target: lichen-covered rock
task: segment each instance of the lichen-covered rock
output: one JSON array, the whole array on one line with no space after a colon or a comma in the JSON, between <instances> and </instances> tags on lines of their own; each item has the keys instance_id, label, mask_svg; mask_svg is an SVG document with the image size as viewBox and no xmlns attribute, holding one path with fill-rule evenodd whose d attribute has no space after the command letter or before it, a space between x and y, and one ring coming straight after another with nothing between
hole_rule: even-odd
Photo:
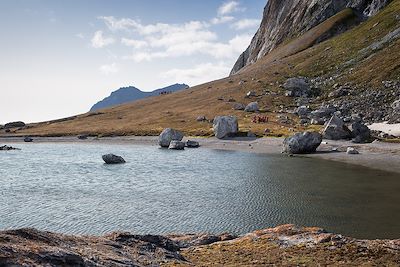
<instances>
[{"instance_id":1,"label":"lichen-covered rock","mask_svg":"<svg viewBox=\"0 0 400 267\"><path fill-rule=\"evenodd\" d=\"M303 133L298 133L293 136L286 138L283 143L283 151L284 153L293 154L304 154L311 153L315 152L319 145L321 144L322 140L322 135L316 132L301 132Z\"/></svg>"},{"instance_id":2,"label":"lichen-covered rock","mask_svg":"<svg viewBox=\"0 0 400 267\"><path fill-rule=\"evenodd\" d=\"M102 156L103 161L107 164L122 164L127 162L120 156L119 156L112 154L107 154Z\"/></svg>"},{"instance_id":3,"label":"lichen-covered rock","mask_svg":"<svg viewBox=\"0 0 400 267\"><path fill-rule=\"evenodd\" d=\"M243 104L241 103L236 103L233 105L233 109L236 110L243 110L247 107Z\"/></svg>"},{"instance_id":4,"label":"lichen-covered rock","mask_svg":"<svg viewBox=\"0 0 400 267\"><path fill-rule=\"evenodd\" d=\"M214 118L213 123L213 128L215 136L219 139L220 139L237 134L238 130L238 121L236 117L234 116L218 116Z\"/></svg>"},{"instance_id":5,"label":"lichen-covered rock","mask_svg":"<svg viewBox=\"0 0 400 267\"><path fill-rule=\"evenodd\" d=\"M172 140L179 141L180 141L183 139L183 135L181 132L174 129L168 128L167 128L163 130L159 136L159 140L158 141L160 146L168 148L169 147Z\"/></svg>"}]
</instances>

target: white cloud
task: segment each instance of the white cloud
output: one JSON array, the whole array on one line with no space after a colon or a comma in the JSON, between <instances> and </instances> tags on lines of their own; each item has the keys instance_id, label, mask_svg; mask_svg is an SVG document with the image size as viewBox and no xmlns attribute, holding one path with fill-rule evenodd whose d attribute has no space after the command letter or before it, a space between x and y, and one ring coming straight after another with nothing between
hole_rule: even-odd
<instances>
[{"instance_id":1,"label":"white cloud","mask_svg":"<svg viewBox=\"0 0 400 267\"><path fill-rule=\"evenodd\" d=\"M220 16L222 17L218 17L211 19L211 23L215 25L218 24L222 24L233 21L235 18L231 16Z\"/></svg>"},{"instance_id":2,"label":"white cloud","mask_svg":"<svg viewBox=\"0 0 400 267\"><path fill-rule=\"evenodd\" d=\"M95 48L101 48L109 45L114 43L116 41L111 37L103 37L103 32L101 31L96 31L91 41L92 46Z\"/></svg>"},{"instance_id":3,"label":"white cloud","mask_svg":"<svg viewBox=\"0 0 400 267\"><path fill-rule=\"evenodd\" d=\"M161 74L161 77L167 79L171 83L175 83L184 81L184 82L192 85L192 86L200 84L223 77L227 76L231 70L231 66L221 62L216 64L210 63L202 64L195 66L192 68L179 69L175 68L165 72Z\"/></svg>"},{"instance_id":4,"label":"white cloud","mask_svg":"<svg viewBox=\"0 0 400 267\"><path fill-rule=\"evenodd\" d=\"M218 9L218 13L220 16L229 14L240 11L244 11L246 9L242 7L241 7L238 1L228 1L230 2L226 2L219 7Z\"/></svg>"},{"instance_id":5,"label":"white cloud","mask_svg":"<svg viewBox=\"0 0 400 267\"><path fill-rule=\"evenodd\" d=\"M141 40L137 40L125 38L122 38L121 41L121 43L127 46L132 47L136 49L144 48L144 47L148 46L148 43L145 41Z\"/></svg>"},{"instance_id":6,"label":"white cloud","mask_svg":"<svg viewBox=\"0 0 400 267\"><path fill-rule=\"evenodd\" d=\"M260 20L258 19L243 19L241 20L240 20L231 25L232 27L233 28L237 30L249 29L254 28L260 25Z\"/></svg>"},{"instance_id":7,"label":"white cloud","mask_svg":"<svg viewBox=\"0 0 400 267\"><path fill-rule=\"evenodd\" d=\"M113 64L108 64L100 66L99 70L103 73L103 74L108 75L115 73L117 73L119 70L116 63L111 63Z\"/></svg>"},{"instance_id":8,"label":"white cloud","mask_svg":"<svg viewBox=\"0 0 400 267\"><path fill-rule=\"evenodd\" d=\"M75 36L80 39L84 39L85 37L83 33L77 33Z\"/></svg>"}]
</instances>

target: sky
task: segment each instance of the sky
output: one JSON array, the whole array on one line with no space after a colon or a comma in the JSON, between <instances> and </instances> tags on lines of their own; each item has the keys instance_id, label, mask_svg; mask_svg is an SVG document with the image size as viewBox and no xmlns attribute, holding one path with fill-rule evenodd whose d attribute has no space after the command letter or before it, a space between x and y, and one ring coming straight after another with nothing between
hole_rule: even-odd
<instances>
[{"instance_id":1,"label":"sky","mask_svg":"<svg viewBox=\"0 0 400 267\"><path fill-rule=\"evenodd\" d=\"M107 96L113 91L121 87L134 86L144 91L150 91L176 83L185 83L192 86L227 76L236 60L249 44L260 23L266 0L239 0L235 1L203 0L63 0L0 0L0 124L12 121L36 122L65 117L87 112L93 104Z\"/></svg>"}]
</instances>

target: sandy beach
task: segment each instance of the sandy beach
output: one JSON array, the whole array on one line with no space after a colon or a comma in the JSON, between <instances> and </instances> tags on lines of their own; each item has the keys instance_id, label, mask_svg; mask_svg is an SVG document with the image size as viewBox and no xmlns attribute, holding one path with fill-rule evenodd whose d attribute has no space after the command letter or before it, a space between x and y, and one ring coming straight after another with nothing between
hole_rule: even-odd
<instances>
[{"instance_id":1,"label":"sandy beach","mask_svg":"<svg viewBox=\"0 0 400 267\"><path fill-rule=\"evenodd\" d=\"M350 141L341 141L324 140L318 149L317 153L305 155L295 155L303 157L314 157L329 160L358 165L379 170L400 173L400 144L394 143L386 143L377 141L367 144L355 144ZM268 137L262 138L253 138L241 137L222 140L215 138L184 137L184 140L197 140L200 144L202 149L216 149L238 151L263 154L281 154L283 138ZM68 136L66 137L34 137L34 143L49 142L94 143L114 143L158 146L157 142L158 136L127 136L96 138L89 137L87 140L80 140L75 136ZM24 140L20 137L0 137L0 144L18 143ZM346 149L350 146L355 148L361 153L357 155L350 155L346 154Z\"/></svg>"}]
</instances>

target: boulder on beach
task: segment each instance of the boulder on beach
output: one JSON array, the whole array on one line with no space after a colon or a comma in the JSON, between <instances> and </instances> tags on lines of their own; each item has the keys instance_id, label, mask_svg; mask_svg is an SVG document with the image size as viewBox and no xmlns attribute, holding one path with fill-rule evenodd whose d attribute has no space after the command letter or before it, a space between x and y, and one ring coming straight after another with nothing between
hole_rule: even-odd
<instances>
[{"instance_id":1,"label":"boulder on beach","mask_svg":"<svg viewBox=\"0 0 400 267\"><path fill-rule=\"evenodd\" d=\"M352 135L351 131L348 128L344 123L343 120L334 115L333 115L327 124L323 131L323 136L325 139L334 140L346 139L350 139Z\"/></svg>"},{"instance_id":2,"label":"boulder on beach","mask_svg":"<svg viewBox=\"0 0 400 267\"><path fill-rule=\"evenodd\" d=\"M351 130L352 138L353 136L352 142L357 143L364 143L371 142L371 132L369 128L367 126L360 122L355 122L350 126Z\"/></svg>"},{"instance_id":3,"label":"boulder on beach","mask_svg":"<svg viewBox=\"0 0 400 267\"><path fill-rule=\"evenodd\" d=\"M32 138L28 136L24 138L24 142L33 142L33 138Z\"/></svg>"},{"instance_id":4,"label":"boulder on beach","mask_svg":"<svg viewBox=\"0 0 400 267\"><path fill-rule=\"evenodd\" d=\"M176 140L173 140L170 142L169 149L176 150L184 150L185 146L185 142L180 141Z\"/></svg>"},{"instance_id":5,"label":"boulder on beach","mask_svg":"<svg viewBox=\"0 0 400 267\"><path fill-rule=\"evenodd\" d=\"M320 133L316 132L300 132L302 133L298 133L293 136L286 138L283 143L283 153L294 154L304 154L311 153L315 152L319 145L321 144L322 140L322 136Z\"/></svg>"},{"instance_id":6,"label":"boulder on beach","mask_svg":"<svg viewBox=\"0 0 400 267\"><path fill-rule=\"evenodd\" d=\"M238 122L237 117L233 116L218 116L214 118L213 123L213 128L215 136L219 139L220 139L237 134L238 130Z\"/></svg>"},{"instance_id":7,"label":"boulder on beach","mask_svg":"<svg viewBox=\"0 0 400 267\"><path fill-rule=\"evenodd\" d=\"M4 126L5 129L13 128L17 128L24 127L26 124L24 122L20 121L18 121L14 122L6 123Z\"/></svg>"},{"instance_id":8,"label":"boulder on beach","mask_svg":"<svg viewBox=\"0 0 400 267\"><path fill-rule=\"evenodd\" d=\"M359 153L356 149L352 147L348 147L346 151L347 154L353 154L351 155L359 154Z\"/></svg>"},{"instance_id":9,"label":"boulder on beach","mask_svg":"<svg viewBox=\"0 0 400 267\"><path fill-rule=\"evenodd\" d=\"M257 102L253 102L249 103L245 108L244 111L247 112L258 112L259 110L259 106Z\"/></svg>"},{"instance_id":10,"label":"boulder on beach","mask_svg":"<svg viewBox=\"0 0 400 267\"><path fill-rule=\"evenodd\" d=\"M186 141L186 147L191 148L198 148L200 146L199 142L191 140L187 140L189 141Z\"/></svg>"},{"instance_id":11,"label":"boulder on beach","mask_svg":"<svg viewBox=\"0 0 400 267\"><path fill-rule=\"evenodd\" d=\"M207 121L207 118L204 116L198 116L196 119L196 121L200 122Z\"/></svg>"},{"instance_id":12,"label":"boulder on beach","mask_svg":"<svg viewBox=\"0 0 400 267\"><path fill-rule=\"evenodd\" d=\"M174 129L168 128L167 128L163 130L159 136L159 140L158 141L160 146L168 148L170 145L171 141L180 141L183 139L183 135L181 132Z\"/></svg>"},{"instance_id":13,"label":"boulder on beach","mask_svg":"<svg viewBox=\"0 0 400 267\"><path fill-rule=\"evenodd\" d=\"M77 138L81 140L86 140L88 137L88 135L84 134L80 135L78 135Z\"/></svg>"},{"instance_id":14,"label":"boulder on beach","mask_svg":"<svg viewBox=\"0 0 400 267\"><path fill-rule=\"evenodd\" d=\"M107 155L103 155L102 158L106 164L122 164L127 162L120 156L119 156L112 154L105 154Z\"/></svg>"}]
</instances>

